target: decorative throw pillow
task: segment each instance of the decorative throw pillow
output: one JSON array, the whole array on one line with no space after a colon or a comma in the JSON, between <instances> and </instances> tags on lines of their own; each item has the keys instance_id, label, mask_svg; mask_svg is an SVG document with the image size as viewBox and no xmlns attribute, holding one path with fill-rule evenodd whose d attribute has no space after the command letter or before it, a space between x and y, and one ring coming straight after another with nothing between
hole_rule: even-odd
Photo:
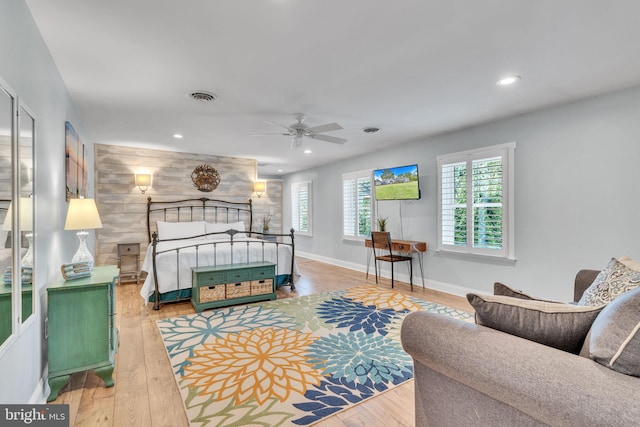
<instances>
[{"instance_id":1,"label":"decorative throw pillow","mask_svg":"<svg viewBox=\"0 0 640 427\"><path fill-rule=\"evenodd\" d=\"M623 293L640 286L640 271L636 271L628 267L613 257L606 268L600 272L594 281L584 293L577 304L584 306L606 305L607 304Z\"/></svg>"},{"instance_id":2,"label":"decorative throw pillow","mask_svg":"<svg viewBox=\"0 0 640 427\"><path fill-rule=\"evenodd\" d=\"M549 346L573 353L578 354L592 323L603 307L590 307L534 300L524 300L516 297L483 295L470 293L466 297L476 311L475 318L477 324L485 326Z\"/></svg>"},{"instance_id":3,"label":"decorative throw pillow","mask_svg":"<svg viewBox=\"0 0 640 427\"><path fill-rule=\"evenodd\" d=\"M540 299L529 295L520 290L515 289L503 284L499 282L494 282L494 295L498 295L505 296L527 300L533 300L544 301L554 303L563 303L557 301Z\"/></svg>"},{"instance_id":4,"label":"decorative throw pillow","mask_svg":"<svg viewBox=\"0 0 640 427\"><path fill-rule=\"evenodd\" d=\"M595 320L592 326L589 342L589 349L590 357L597 362L621 373L640 377L640 288L636 288L620 296L605 307Z\"/></svg>"}]
</instances>

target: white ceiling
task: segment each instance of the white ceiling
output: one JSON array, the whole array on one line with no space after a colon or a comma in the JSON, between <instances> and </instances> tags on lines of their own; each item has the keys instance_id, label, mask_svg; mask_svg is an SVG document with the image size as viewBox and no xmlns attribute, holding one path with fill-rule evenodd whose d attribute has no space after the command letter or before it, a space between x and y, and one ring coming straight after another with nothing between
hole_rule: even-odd
<instances>
[{"instance_id":1,"label":"white ceiling","mask_svg":"<svg viewBox=\"0 0 640 427\"><path fill-rule=\"evenodd\" d=\"M90 135L82 137L95 143L133 146L258 159L260 175L287 173L432 135L600 93L640 84L640 2L631 0L345 0L26 0ZM305 155L302 149L290 150L289 136L250 136L284 130L266 121L292 125L296 111L306 113L309 127L337 121L344 129L326 134L349 139L345 146L304 138L314 153ZM188 98L187 94L200 90L213 92L220 98L208 105ZM517 86L498 87L495 80L508 73L523 76ZM361 129L372 125L382 130L375 134L364 134ZM185 135L181 141L171 137L175 132Z\"/></svg>"}]
</instances>

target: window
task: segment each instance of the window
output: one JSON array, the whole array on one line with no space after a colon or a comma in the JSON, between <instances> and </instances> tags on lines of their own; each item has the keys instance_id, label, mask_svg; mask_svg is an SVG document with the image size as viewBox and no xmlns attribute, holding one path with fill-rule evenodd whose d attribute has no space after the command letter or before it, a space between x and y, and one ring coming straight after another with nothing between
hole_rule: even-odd
<instances>
[{"instance_id":1,"label":"window","mask_svg":"<svg viewBox=\"0 0 640 427\"><path fill-rule=\"evenodd\" d=\"M292 208L292 226L297 234L312 236L312 223L311 218L312 206L311 181L306 181L304 182L293 183L291 188Z\"/></svg>"},{"instance_id":2,"label":"window","mask_svg":"<svg viewBox=\"0 0 640 427\"><path fill-rule=\"evenodd\" d=\"M370 237L373 215L372 192L372 171L368 170L351 173L345 173L342 178L343 186L343 237L349 239L361 239Z\"/></svg>"},{"instance_id":3,"label":"window","mask_svg":"<svg viewBox=\"0 0 640 427\"><path fill-rule=\"evenodd\" d=\"M510 143L485 148L446 155L438 156L438 227L439 235L438 244L439 250L450 251L515 259L514 251L513 162L515 143Z\"/></svg>"}]
</instances>

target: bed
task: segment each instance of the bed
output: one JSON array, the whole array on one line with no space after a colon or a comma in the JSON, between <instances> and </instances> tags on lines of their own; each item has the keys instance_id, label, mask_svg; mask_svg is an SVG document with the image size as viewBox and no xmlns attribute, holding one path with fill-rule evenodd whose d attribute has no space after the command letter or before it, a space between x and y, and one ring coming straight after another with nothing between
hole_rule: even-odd
<instances>
[{"instance_id":1,"label":"bed","mask_svg":"<svg viewBox=\"0 0 640 427\"><path fill-rule=\"evenodd\" d=\"M165 303L190 299L192 284L192 267L204 267L255 262L270 262L276 265L276 287L289 286L295 291L294 281L299 274L295 261L294 230L286 234L266 234L252 230L253 216L252 201L236 202L204 198L169 201L154 201L150 196L147 200L147 230L149 242L141 270L148 273L139 294L148 302L153 302L156 310Z\"/></svg>"}]
</instances>

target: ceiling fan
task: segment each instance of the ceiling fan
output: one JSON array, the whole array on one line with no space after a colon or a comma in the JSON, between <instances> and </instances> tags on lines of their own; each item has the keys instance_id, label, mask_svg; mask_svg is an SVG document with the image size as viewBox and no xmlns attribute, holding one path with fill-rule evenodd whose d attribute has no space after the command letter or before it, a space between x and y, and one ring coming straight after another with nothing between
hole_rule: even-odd
<instances>
[{"instance_id":1,"label":"ceiling fan","mask_svg":"<svg viewBox=\"0 0 640 427\"><path fill-rule=\"evenodd\" d=\"M330 123L318 126L310 127L303 123L306 117L304 113L297 113L293 115L296 118L297 122L288 126L268 120L268 122L287 129L287 133L282 133L281 135L292 137L291 145L291 149L300 147L303 137L339 144L343 144L347 141L346 139L322 134L321 133L344 129L339 124L335 123ZM262 135L254 135L257 136L264 136Z\"/></svg>"}]
</instances>

